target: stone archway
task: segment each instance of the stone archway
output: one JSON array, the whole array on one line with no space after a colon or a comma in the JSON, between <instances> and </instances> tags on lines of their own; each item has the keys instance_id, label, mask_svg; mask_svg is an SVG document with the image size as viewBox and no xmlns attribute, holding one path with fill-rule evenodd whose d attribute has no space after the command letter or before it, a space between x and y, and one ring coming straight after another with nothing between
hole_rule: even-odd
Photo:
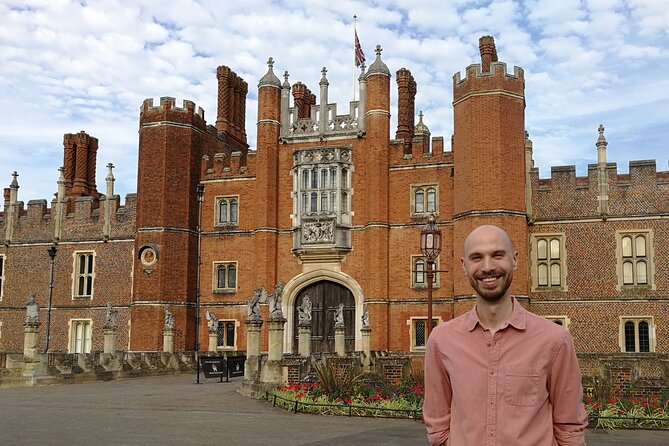
<instances>
[{"instance_id":1,"label":"stone archway","mask_svg":"<svg viewBox=\"0 0 669 446\"><path fill-rule=\"evenodd\" d=\"M351 291L342 285L328 280L323 280L311 284L301 289L296 297L293 309L293 342L292 351L298 350L297 307L302 305L303 298L308 295L312 303L311 353L317 353L324 352L335 353L334 328L335 313L340 304L344 304L343 313L345 327L345 351L355 351L355 302Z\"/></svg>"},{"instance_id":2,"label":"stone archway","mask_svg":"<svg viewBox=\"0 0 669 446\"><path fill-rule=\"evenodd\" d=\"M323 281L328 281L333 282L342 286L349 290L352 295L355 307L355 311L351 312L353 319L352 324L354 328L353 334L354 338L352 350L358 351L362 350L361 321L361 316L363 312L364 297L362 289L355 279L348 275L339 271L334 271L326 269L315 269L296 276L287 282L284 288L282 304L282 310L287 320L284 333L284 349L285 353L297 353L297 349L294 346L294 338L296 334L296 324L295 303L302 290L315 283Z\"/></svg>"}]
</instances>

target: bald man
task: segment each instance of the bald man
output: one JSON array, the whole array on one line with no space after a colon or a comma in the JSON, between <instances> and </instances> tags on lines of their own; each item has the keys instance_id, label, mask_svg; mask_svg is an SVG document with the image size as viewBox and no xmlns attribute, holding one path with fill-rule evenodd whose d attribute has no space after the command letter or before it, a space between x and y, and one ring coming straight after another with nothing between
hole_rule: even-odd
<instances>
[{"instance_id":1,"label":"bald man","mask_svg":"<svg viewBox=\"0 0 669 446\"><path fill-rule=\"evenodd\" d=\"M469 446L585 446L584 430L587 425L587 416L583 406L581 376L571 336L564 328L525 310L511 295L509 290L517 264L517 253L508 234L496 226L484 225L473 230L465 240L462 267L475 293L476 305L470 312L434 328L429 338L425 358L425 385L424 418L430 445Z\"/></svg>"}]
</instances>

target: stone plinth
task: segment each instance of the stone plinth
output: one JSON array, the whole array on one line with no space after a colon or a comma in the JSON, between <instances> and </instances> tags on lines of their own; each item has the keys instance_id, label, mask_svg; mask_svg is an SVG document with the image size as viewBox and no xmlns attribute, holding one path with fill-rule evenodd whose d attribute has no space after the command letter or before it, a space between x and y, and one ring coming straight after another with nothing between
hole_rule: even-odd
<instances>
[{"instance_id":1,"label":"stone plinth","mask_svg":"<svg viewBox=\"0 0 669 446\"><path fill-rule=\"evenodd\" d=\"M209 332L209 336L208 351L211 352L215 352L217 351L218 341L218 337L216 332Z\"/></svg>"},{"instance_id":2,"label":"stone plinth","mask_svg":"<svg viewBox=\"0 0 669 446\"><path fill-rule=\"evenodd\" d=\"M247 334L247 358L245 362L245 380L254 380L259 367L260 355L260 335L263 322L259 320L246 320Z\"/></svg>"},{"instance_id":3,"label":"stone plinth","mask_svg":"<svg viewBox=\"0 0 669 446\"><path fill-rule=\"evenodd\" d=\"M116 327L105 327L103 331L104 337L104 344L103 353L108 354L114 354L116 350Z\"/></svg>"},{"instance_id":4,"label":"stone plinth","mask_svg":"<svg viewBox=\"0 0 669 446\"><path fill-rule=\"evenodd\" d=\"M262 371L261 376L262 382L269 383L281 384L285 382L282 362L283 354L284 326L287 320L284 318L269 319L268 359Z\"/></svg>"},{"instance_id":5,"label":"stone plinth","mask_svg":"<svg viewBox=\"0 0 669 446\"><path fill-rule=\"evenodd\" d=\"M311 351L311 332L312 328L311 324L298 324L298 354L302 357L306 358L310 357Z\"/></svg>"},{"instance_id":6,"label":"stone plinth","mask_svg":"<svg viewBox=\"0 0 669 446\"><path fill-rule=\"evenodd\" d=\"M37 360L37 347L39 336L39 331L40 323L25 323L24 326L24 357L30 361Z\"/></svg>"},{"instance_id":7,"label":"stone plinth","mask_svg":"<svg viewBox=\"0 0 669 446\"><path fill-rule=\"evenodd\" d=\"M367 373L371 372L371 331L372 331L370 327L364 327L361 329L362 345L363 352L365 356L363 360L363 372Z\"/></svg>"},{"instance_id":8,"label":"stone plinth","mask_svg":"<svg viewBox=\"0 0 669 446\"><path fill-rule=\"evenodd\" d=\"M335 325L335 351L338 356L345 356L345 325Z\"/></svg>"},{"instance_id":9,"label":"stone plinth","mask_svg":"<svg viewBox=\"0 0 669 446\"><path fill-rule=\"evenodd\" d=\"M173 353L173 329L167 329L167 328L163 330L163 352L169 353Z\"/></svg>"}]
</instances>

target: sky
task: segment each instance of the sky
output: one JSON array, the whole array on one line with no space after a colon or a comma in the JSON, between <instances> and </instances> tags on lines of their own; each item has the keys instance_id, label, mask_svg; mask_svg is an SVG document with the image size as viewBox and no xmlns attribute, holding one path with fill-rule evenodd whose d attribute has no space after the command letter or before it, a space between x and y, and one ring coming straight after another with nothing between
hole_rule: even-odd
<instances>
[{"instance_id":1,"label":"sky","mask_svg":"<svg viewBox=\"0 0 669 446\"><path fill-rule=\"evenodd\" d=\"M369 66L377 43L383 47L382 58L391 71L391 136L396 132L396 71L406 66L417 80L416 113L422 110L432 136L443 136L447 151L453 130L452 75L479 61L478 40L483 34L495 37L499 61L524 68L526 84L526 128L534 145L534 163L543 178L550 177L551 166L576 165L578 175L586 175L588 163L597 163L596 143L599 123L605 125L609 162L616 162L620 173L627 172L629 160L656 159L658 170L668 170L669 134L669 10L665 0L373 0L241 0L91 0L0 0L0 187L9 187L13 171L19 172L19 200L52 199L57 189L58 169L63 164L63 134L84 131L99 139L96 181L100 192L105 193L106 164L114 163L115 194L136 193L139 109L144 99L166 96L191 100L204 109L208 124L216 123L216 66L227 65L248 82L246 129L251 147L256 145L257 83L267 71L267 58L273 57L277 76L288 70L291 83L302 81L317 95L322 66L328 68L329 102L338 102L338 113L346 113L353 94L353 15L357 15L357 32Z\"/></svg>"}]
</instances>

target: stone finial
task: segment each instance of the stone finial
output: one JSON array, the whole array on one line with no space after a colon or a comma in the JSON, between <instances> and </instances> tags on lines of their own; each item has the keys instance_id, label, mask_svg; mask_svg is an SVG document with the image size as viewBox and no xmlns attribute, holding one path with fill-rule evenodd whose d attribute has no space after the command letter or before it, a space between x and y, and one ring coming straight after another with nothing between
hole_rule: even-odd
<instances>
[{"instance_id":1,"label":"stone finial","mask_svg":"<svg viewBox=\"0 0 669 446\"><path fill-rule=\"evenodd\" d=\"M107 181L115 181L115 179L113 175L113 168L115 167L112 163L108 163L106 166L108 169L108 174L105 179Z\"/></svg>"},{"instance_id":2,"label":"stone finial","mask_svg":"<svg viewBox=\"0 0 669 446\"><path fill-rule=\"evenodd\" d=\"M375 74L382 74L386 75L390 78L390 72L387 66L381 59L382 47L378 44L375 49L376 57L375 61L371 65L369 68L368 75Z\"/></svg>"},{"instance_id":3,"label":"stone finial","mask_svg":"<svg viewBox=\"0 0 669 446\"><path fill-rule=\"evenodd\" d=\"M527 151L532 151L533 145L533 143L529 137L529 132L527 131L525 131L525 147Z\"/></svg>"},{"instance_id":4,"label":"stone finial","mask_svg":"<svg viewBox=\"0 0 669 446\"><path fill-rule=\"evenodd\" d=\"M329 84L327 77L326 78L327 68L325 67L323 67L321 71L322 75L322 77L319 83L320 86L328 86Z\"/></svg>"},{"instance_id":5,"label":"stone finial","mask_svg":"<svg viewBox=\"0 0 669 446\"><path fill-rule=\"evenodd\" d=\"M419 114L419 120L415 127L415 134L418 135L429 135L430 133L429 128L425 125L423 121L423 117L424 115L422 111L420 111Z\"/></svg>"},{"instance_id":6,"label":"stone finial","mask_svg":"<svg viewBox=\"0 0 669 446\"><path fill-rule=\"evenodd\" d=\"M360 65L360 68L361 72L358 78L359 81L361 81L365 79L366 75L366 66L364 62Z\"/></svg>"},{"instance_id":7,"label":"stone finial","mask_svg":"<svg viewBox=\"0 0 669 446\"><path fill-rule=\"evenodd\" d=\"M286 89L284 88L290 89L291 86L290 85L289 80L288 82L289 74L287 70L284 73L283 78L284 76L284 81L282 85L282 88Z\"/></svg>"},{"instance_id":8,"label":"stone finial","mask_svg":"<svg viewBox=\"0 0 669 446\"><path fill-rule=\"evenodd\" d=\"M262 77L258 85L259 88L265 86L272 86L281 87L281 83L273 71L274 59L270 56L267 62L268 68L267 73Z\"/></svg>"},{"instance_id":9,"label":"stone finial","mask_svg":"<svg viewBox=\"0 0 669 446\"><path fill-rule=\"evenodd\" d=\"M13 179L10 185L10 188L15 189L19 189L18 181L17 179L19 175L15 170L12 174Z\"/></svg>"},{"instance_id":10,"label":"stone finial","mask_svg":"<svg viewBox=\"0 0 669 446\"><path fill-rule=\"evenodd\" d=\"M608 144L607 142L604 134L605 128L601 123L598 127L599 136L596 145L598 146L602 145L606 146Z\"/></svg>"}]
</instances>

